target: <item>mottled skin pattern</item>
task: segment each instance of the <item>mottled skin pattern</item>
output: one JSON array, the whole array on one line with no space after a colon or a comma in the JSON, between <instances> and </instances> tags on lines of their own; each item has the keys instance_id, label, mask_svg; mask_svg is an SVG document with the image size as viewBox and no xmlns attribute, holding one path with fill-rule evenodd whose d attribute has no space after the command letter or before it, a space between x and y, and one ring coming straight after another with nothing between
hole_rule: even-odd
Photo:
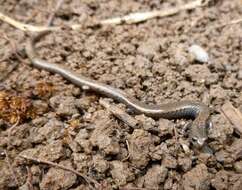
<instances>
[{"instance_id":1,"label":"mottled skin pattern","mask_svg":"<svg viewBox=\"0 0 242 190\"><path fill-rule=\"evenodd\" d=\"M84 89L94 91L111 98L126 105L130 108L136 113L142 113L148 116L156 118L162 117L167 119L188 118L195 119L191 125L189 134L189 138L194 145L199 147L203 146L208 137L207 134L208 127L212 126L210 119L210 111L208 107L204 104L200 102L190 101L182 101L171 103L164 104L160 105L149 105L145 104L130 96L124 92L120 90L104 84L102 84L96 81L77 74L69 69L59 65L50 63L44 60L38 58L34 47L35 42L49 32L43 32L29 39L26 48L26 52L33 66L42 69L46 70L53 73L58 73L64 78L76 85Z\"/></svg>"}]
</instances>

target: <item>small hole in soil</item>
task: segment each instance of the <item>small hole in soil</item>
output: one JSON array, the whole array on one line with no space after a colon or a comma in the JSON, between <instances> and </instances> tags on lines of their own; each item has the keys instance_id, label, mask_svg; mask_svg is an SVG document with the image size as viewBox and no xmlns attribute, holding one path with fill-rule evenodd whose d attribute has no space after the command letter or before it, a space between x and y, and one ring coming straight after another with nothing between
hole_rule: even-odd
<instances>
[{"instance_id":1,"label":"small hole in soil","mask_svg":"<svg viewBox=\"0 0 242 190\"><path fill-rule=\"evenodd\" d=\"M60 18L66 21L69 21L71 19L71 15L63 14L65 15L60 15Z\"/></svg>"}]
</instances>

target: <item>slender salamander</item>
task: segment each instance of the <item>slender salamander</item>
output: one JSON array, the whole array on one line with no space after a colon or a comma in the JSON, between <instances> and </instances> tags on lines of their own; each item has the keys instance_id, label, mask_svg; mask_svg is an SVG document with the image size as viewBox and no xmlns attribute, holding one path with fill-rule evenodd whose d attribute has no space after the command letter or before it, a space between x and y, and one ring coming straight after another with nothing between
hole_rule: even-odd
<instances>
[{"instance_id":1,"label":"slender salamander","mask_svg":"<svg viewBox=\"0 0 242 190\"><path fill-rule=\"evenodd\" d=\"M158 118L174 119L181 118L190 118L195 120L190 125L189 139L193 144L200 147L203 146L208 137L207 134L208 127L211 127L212 125L210 118L210 109L204 104L200 102L194 101L182 101L164 104L158 105L149 105L141 102L125 93L125 92L107 85L98 82L80 75L63 66L48 62L42 59L38 58L35 49L35 44L41 37L45 35L50 32L42 32L32 37L28 41L26 47L26 53L28 57L31 61L31 64L35 67L46 70L52 73L56 73L60 75L64 78L76 85L84 89L88 89L106 96L111 98L126 105L130 108L136 113L141 113L151 117Z\"/></svg>"}]
</instances>

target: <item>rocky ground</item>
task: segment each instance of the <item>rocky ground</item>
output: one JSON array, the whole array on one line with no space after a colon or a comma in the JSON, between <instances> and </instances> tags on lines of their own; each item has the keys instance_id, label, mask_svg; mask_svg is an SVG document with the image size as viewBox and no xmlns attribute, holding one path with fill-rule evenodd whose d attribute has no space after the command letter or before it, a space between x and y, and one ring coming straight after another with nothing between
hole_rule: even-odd
<instances>
[{"instance_id":1,"label":"rocky ground","mask_svg":"<svg viewBox=\"0 0 242 190\"><path fill-rule=\"evenodd\" d=\"M80 31L64 31L52 33L38 43L39 56L53 63L62 64L83 75L123 90L144 102L156 104L184 99L199 100L210 106L212 110L213 127L209 132L208 145L212 151L198 150L189 145L187 137L183 135L183 128L191 121L179 120L153 119L143 115L131 115L127 116L135 125L116 117L102 102L106 102L119 111L127 111L126 107L118 102L111 102L98 94L80 89L59 76L28 66L29 61L24 55L19 58L15 54L0 64L1 77L0 94L0 189L47 189L72 190L91 189L93 185L88 183L79 175L71 171L64 170L47 163L38 163L32 160L22 158L21 155L65 166L88 176L100 184L99 189L164 189L206 190L210 189L223 190L229 189L238 190L242 188L242 140L221 109L226 104L230 103L242 114L242 24L237 24L224 26L220 25L242 16L242 0L217 0L205 7L187 11L183 11L176 15L158 19L152 19L139 24L85 28ZM56 15L53 25L60 25L68 23L81 23L93 19L104 19L127 14L133 12L167 8L189 2L185 0L139 0L135 1L95 0L70 0L64 2ZM57 1L15 0L0 0L0 12L25 23L44 25ZM13 52L15 48L23 46L27 38L24 33L0 21L0 60ZM209 61L204 63L197 61L188 49L195 44L200 46L209 54Z\"/></svg>"}]
</instances>

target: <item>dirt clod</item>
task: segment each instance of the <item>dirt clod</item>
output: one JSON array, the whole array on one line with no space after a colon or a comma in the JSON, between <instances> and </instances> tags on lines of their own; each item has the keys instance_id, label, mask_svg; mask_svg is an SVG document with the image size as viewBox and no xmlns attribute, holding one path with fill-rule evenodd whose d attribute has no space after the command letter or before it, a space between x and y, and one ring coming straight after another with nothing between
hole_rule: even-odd
<instances>
[{"instance_id":1,"label":"dirt clod","mask_svg":"<svg viewBox=\"0 0 242 190\"><path fill-rule=\"evenodd\" d=\"M69 189L75 182L77 178L77 176L71 172L60 169L54 168L50 168L42 180L40 184L40 188L44 190L52 189L65 190ZM69 161L63 161L59 163L59 164L63 165L69 168L71 167L71 162Z\"/></svg>"},{"instance_id":2,"label":"dirt clod","mask_svg":"<svg viewBox=\"0 0 242 190\"><path fill-rule=\"evenodd\" d=\"M164 182L167 176L168 170L168 169L163 166L158 165L154 165L153 167L148 170L144 177L144 186L147 188L158 188L160 184Z\"/></svg>"},{"instance_id":3,"label":"dirt clod","mask_svg":"<svg viewBox=\"0 0 242 190\"><path fill-rule=\"evenodd\" d=\"M208 190L209 188L210 183L209 180L209 173L208 173L206 165L202 164L201 164L199 165L198 165L194 168L188 172L183 176L183 180L182 185L183 183L183 188L189 190L195 189Z\"/></svg>"},{"instance_id":4,"label":"dirt clod","mask_svg":"<svg viewBox=\"0 0 242 190\"><path fill-rule=\"evenodd\" d=\"M118 185L122 186L123 185L124 185L128 182L134 180L134 175L133 173L129 168L127 163L125 163L118 161L112 161L111 164L111 174L114 179Z\"/></svg>"},{"instance_id":5,"label":"dirt clod","mask_svg":"<svg viewBox=\"0 0 242 190\"><path fill-rule=\"evenodd\" d=\"M139 168L141 167L145 167L148 163L150 159L149 154L149 146L151 146L153 142L152 143L151 135L147 132L141 129L135 129L133 133L130 137L129 142L129 151L131 163L135 166Z\"/></svg>"}]
</instances>

